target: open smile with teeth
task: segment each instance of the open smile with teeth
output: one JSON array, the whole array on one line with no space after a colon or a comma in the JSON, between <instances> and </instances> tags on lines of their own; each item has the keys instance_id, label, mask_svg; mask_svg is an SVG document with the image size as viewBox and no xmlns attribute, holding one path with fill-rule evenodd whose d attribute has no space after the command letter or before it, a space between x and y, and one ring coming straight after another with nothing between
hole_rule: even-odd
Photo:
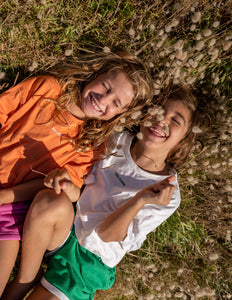
<instances>
[{"instance_id":1,"label":"open smile with teeth","mask_svg":"<svg viewBox=\"0 0 232 300\"><path fill-rule=\"evenodd\" d=\"M92 95L90 95L90 100L92 104L96 111L103 113L103 112L96 102L94 98L93 99Z\"/></svg>"},{"instance_id":2,"label":"open smile with teeth","mask_svg":"<svg viewBox=\"0 0 232 300\"><path fill-rule=\"evenodd\" d=\"M155 134L155 135L159 137L166 138L169 136L165 135L167 134L163 132L156 129L156 128L151 127L149 128L151 132Z\"/></svg>"}]
</instances>

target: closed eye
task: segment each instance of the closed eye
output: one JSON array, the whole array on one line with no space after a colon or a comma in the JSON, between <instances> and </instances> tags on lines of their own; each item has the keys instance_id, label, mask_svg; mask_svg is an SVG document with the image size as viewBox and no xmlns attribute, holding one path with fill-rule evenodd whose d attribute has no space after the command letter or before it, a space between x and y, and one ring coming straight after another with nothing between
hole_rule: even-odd
<instances>
[{"instance_id":1,"label":"closed eye","mask_svg":"<svg viewBox=\"0 0 232 300\"><path fill-rule=\"evenodd\" d=\"M115 107L119 108L120 106L117 100L114 100L113 102L115 106Z\"/></svg>"},{"instance_id":2,"label":"closed eye","mask_svg":"<svg viewBox=\"0 0 232 300\"><path fill-rule=\"evenodd\" d=\"M102 82L102 84L105 90L108 91L110 90L110 86L105 82Z\"/></svg>"},{"instance_id":3,"label":"closed eye","mask_svg":"<svg viewBox=\"0 0 232 300\"><path fill-rule=\"evenodd\" d=\"M175 123L179 126L181 126L181 122L178 120L174 118L171 119L175 122L173 123Z\"/></svg>"}]
</instances>

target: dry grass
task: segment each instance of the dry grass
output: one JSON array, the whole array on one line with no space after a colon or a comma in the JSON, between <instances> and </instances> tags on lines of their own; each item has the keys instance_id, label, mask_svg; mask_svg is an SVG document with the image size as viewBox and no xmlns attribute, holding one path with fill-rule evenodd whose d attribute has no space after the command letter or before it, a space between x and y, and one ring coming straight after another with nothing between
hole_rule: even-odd
<instances>
[{"instance_id":1,"label":"dry grass","mask_svg":"<svg viewBox=\"0 0 232 300\"><path fill-rule=\"evenodd\" d=\"M232 4L231 0L219 1L204 0L166 1L111 0L59 1L55 0L27 1L8 0L0 2L0 40L0 86L2 90L28 76L40 73L62 61L75 61L79 54L96 50L105 51L123 48L143 59L148 65L154 79L154 93L158 95L160 88L172 78L177 82L181 80L187 81L195 91L210 119L210 126L208 130L202 129L201 139L204 143L203 149L199 143L189 165L181 172L182 202L180 209L154 233L150 234L148 240L142 249L125 257L118 267L116 283L109 291L97 293L96 299L192 299L232 299L232 271L231 258L232 254L231 233L232 202L231 193L231 169L232 165L231 150L232 119L231 114L231 96L232 76L231 57L232 41L231 10Z\"/></svg>"}]
</instances>

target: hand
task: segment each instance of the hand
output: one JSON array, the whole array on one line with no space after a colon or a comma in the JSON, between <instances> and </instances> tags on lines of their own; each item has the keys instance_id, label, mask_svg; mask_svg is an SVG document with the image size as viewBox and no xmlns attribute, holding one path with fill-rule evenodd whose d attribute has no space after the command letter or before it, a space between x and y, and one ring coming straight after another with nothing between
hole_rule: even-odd
<instances>
[{"instance_id":1,"label":"hand","mask_svg":"<svg viewBox=\"0 0 232 300\"><path fill-rule=\"evenodd\" d=\"M176 178L175 175L173 175L157 183L151 185L147 187L138 193L134 196L144 202L144 204L154 204L163 205L165 206L169 204L173 193L175 189L175 186L171 184Z\"/></svg>"},{"instance_id":2,"label":"hand","mask_svg":"<svg viewBox=\"0 0 232 300\"><path fill-rule=\"evenodd\" d=\"M63 189L64 192L68 192L68 191L73 188L74 184L73 184L69 175L67 171L62 169L55 169L53 170L47 174L44 180L44 185L48 187L48 188L52 188L55 190L56 194L60 194Z\"/></svg>"}]
</instances>

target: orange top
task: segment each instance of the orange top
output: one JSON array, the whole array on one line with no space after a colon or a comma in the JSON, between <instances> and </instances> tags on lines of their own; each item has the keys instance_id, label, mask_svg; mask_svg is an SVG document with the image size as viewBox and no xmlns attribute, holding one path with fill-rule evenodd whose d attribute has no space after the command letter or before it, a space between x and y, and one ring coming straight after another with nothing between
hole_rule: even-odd
<instances>
[{"instance_id":1,"label":"orange top","mask_svg":"<svg viewBox=\"0 0 232 300\"><path fill-rule=\"evenodd\" d=\"M97 159L99 152L92 151L88 151L84 153L77 153L70 142L61 138L62 135L67 135L72 138L78 135L82 122L67 111L63 111L58 119L52 120L51 118L55 108L55 103L48 100L50 99L57 100L62 91L62 88L54 77L46 76L39 76L24 81L0 95L0 122L2 126L0 130L0 177L1 187L6 188L42 176L32 171L32 169L46 174L53 169L63 167L67 170L73 181L77 186L81 187L83 181L82 179L89 169L90 165Z\"/></svg>"}]
</instances>

